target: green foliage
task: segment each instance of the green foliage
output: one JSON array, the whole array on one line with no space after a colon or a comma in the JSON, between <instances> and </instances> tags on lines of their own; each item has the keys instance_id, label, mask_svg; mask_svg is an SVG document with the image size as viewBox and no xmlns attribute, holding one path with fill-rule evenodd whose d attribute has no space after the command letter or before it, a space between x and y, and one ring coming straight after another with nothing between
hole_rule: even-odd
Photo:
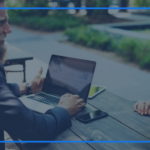
<instances>
[{"instance_id":1,"label":"green foliage","mask_svg":"<svg viewBox=\"0 0 150 150\"><path fill-rule=\"evenodd\" d=\"M48 7L48 0L12 0L14 1L10 0L4 0L6 1L6 5L10 7L16 6L17 7L21 6L28 7Z\"/></svg>"},{"instance_id":2,"label":"green foliage","mask_svg":"<svg viewBox=\"0 0 150 150\"><path fill-rule=\"evenodd\" d=\"M68 29L65 31L65 35L67 35L70 41L80 44L84 46L100 49L106 50L108 51L112 50L110 49L110 45L111 45L113 41L112 38L109 37L104 34L106 33L97 34L97 31L89 28L87 27L80 27L78 28L72 29Z\"/></svg>"},{"instance_id":3,"label":"green foliage","mask_svg":"<svg viewBox=\"0 0 150 150\"><path fill-rule=\"evenodd\" d=\"M72 15L67 14L66 11L67 10L58 10L60 11L52 10L31 10L27 9L11 10L9 8L8 13L10 17L9 21L10 23L33 29L39 30L52 31L63 30L67 28L72 27L73 27L88 23L86 17L81 17L83 18L78 17L78 18ZM7 0L8 6L11 7L48 7L48 0L16 0L16 3L10 3L12 2L11 0Z\"/></svg>"},{"instance_id":4,"label":"green foliage","mask_svg":"<svg viewBox=\"0 0 150 150\"><path fill-rule=\"evenodd\" d=\"M77 7L81 7L81 0L71 0L71 2L73 2L76 8Z\"/></svg>"},{"instance_id":5,"label":"green foliage","mask_svg":"<svg viewBox=\"0 0 150 150\"><path fill-rule=\"evenodd\" d=\"M129 1L130 0L120 0L120 7L128 7Z\"/></svg>"},{"instance_id":6,"label":"green foliage","mask_svg":"<svg viewBox=\"0 0 150 150\"><path fill-rule=\"evenodd\" d=\"M9 0L5 0L5 3L7 7L20 7L22 4L23 3L19 0L13 0L15 1Z\"/></svg>"},{"instance_id":7,"label":"green foliage","mask_svg":"<svg viewBox=\"0 0 150 150\"><path fill-rule=\"evenodd\" d=\"M9 22L12 24L14 24L25 27L36 30L53 31L60 31L65 29L68 28L79 26L83 24L85 24L86 20L80 20L77 18L70 15L65 14L65 15L61 13L56 13L51 15L43 17L35 16L22 17L14 15L11 15L10 19L9 17Z\"/></svg>"},{"instance_id":8,"label":"green foliage","mask_svg":"<svg viewBox=\"0 0 150 150\"><path fill-rule=\"evenodd\" d=\"M9 8L8 12L12 17L12 15L24 17L29 16L46 16L48 14L49 10L31 10L27 9L11 10ZM31 1L21 1L23 2L19 1L19 4L17 0L16 3L11 4L11 2L10 4L8 0L7 2L7 6L12 7L48 7L48 0L31 0L33 1L29 0Z\"/></svg>"},{"instance_id":9,"label":"green foliage","mask_svg":"<svg viewBox=\"0 0 150 150\"><path fill-rule=\"evenodd\" d=\"M63 1L65 0L57 0L58 6L61 7L67 7L69 0Z\"/></svg>"},{"instance_id":10,"label":"green foliage","mask_svg":"<svg viewBox=\"0 0 150 150\"><path fill-rule=\"evenodd\" d=\"M108 0L86 0L86 7L109 7L110 1ZM108 15L108 10L104 9L106 10L96 9L98 10L88 10L87 8L87 14L89 17L92 16L97 17L103 15Z\"/></svg>"},{"instance_id":11,"label":"green foliage","mask_svg":"<svg viewBox=\"0 0 150 150\"><path fill-rule=\"evenodd\" d=\"M150 43L148 42L143 42L141 43L140 41L141 45L139 49L138 47L135 54L141 67L143 68L147 68L150 69Z\"/></svg>"},{"instance_id":12,"label":"green foliage","mask_svg":"<svg viewBox=\"0 0 150 150\"><path fill-rule=\"evenodd\" d=\"M121 39L120 43L122 44L118 45L118 51L115 51L120 55L126 56L124 57L126 58L130 61L135 61L136 60L135 56L136 48L139 47L140 47L140 43L139 43L132 39L122 38L124 39Z\"/></svg>"},{"instance_id":13,"label":"green foliage","mask_svg":"<svg viewBox=\"0 0 150 150\"><path fill-rule=\"evenodd\" d=\"M150 5L150 0L134 0L134 6L141 7L149 7Z\"/></svg>"},{"instance_id":14,"label":"green foliage","mask_svg":"<svg viewBox=\"0 0 150 150\"><path fill-rule=\"evenodd\" d=\"M81 1L83 0L71 0L71 2L73 2L75 7L81 7L81 3L83 3ZM78 13L80 9L76 9L76 13Z\"/></svg>"},{"instance_id":15,"label":"green foliage","mask_svg":"<svg viewBox=\"0 0 150 150\"><path fill-rule=\"evenodd\" d=\"M111 36L104 32L99 32L95 30L91 29L87 27L78 27L80 28L68 29L65 31L65 35L67 35L69 40L78 44L80 44L84 46L95 48L99 50L111 51L115 52L119 55L122 56L128 61L134 62L138 64L142 68L146 68L150 69L150 44L149 42L141 41L137 39L125 38L115 39Z\"/></svg>"},{"instance_id":16,"label":"green foliage","mask_svg":"<svg viewBox=\"0 0 150 150\"><path fill-rule=\"evenodd\" d=\"M30 7L48 7L48 0L29 0L25 3L23 4Z\"/></svg>"},{"instance_id":17,"label":"green foliage","mask_svg":"<svg viewBox=\"0 0 150 150\"><path fill-rule=\"evenodd\" d=\"M150 70L150 43L145 41L141 41L136 39L124 38L123 37L120 41L120 45L117 47L118 49L117 53L120 55L125 57L128 61L135 62L139 64L141 68L149 68Z\"/></svg>"}]
</instances>

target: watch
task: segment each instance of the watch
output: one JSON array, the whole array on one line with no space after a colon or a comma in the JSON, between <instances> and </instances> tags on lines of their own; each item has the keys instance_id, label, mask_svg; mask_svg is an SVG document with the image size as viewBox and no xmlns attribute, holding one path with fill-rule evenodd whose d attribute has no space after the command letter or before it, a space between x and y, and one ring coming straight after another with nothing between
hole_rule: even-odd
<instances>
[{"instance_id":1,"label":"watch","mask_svg":"<svg viewBox=\"0 0 150 150\"><path fill-rule=\"evenodd\" d=\"M31 88L31 84L29 83L27 83L27 95L32 94Z\"/></svg>"}]
</instances>

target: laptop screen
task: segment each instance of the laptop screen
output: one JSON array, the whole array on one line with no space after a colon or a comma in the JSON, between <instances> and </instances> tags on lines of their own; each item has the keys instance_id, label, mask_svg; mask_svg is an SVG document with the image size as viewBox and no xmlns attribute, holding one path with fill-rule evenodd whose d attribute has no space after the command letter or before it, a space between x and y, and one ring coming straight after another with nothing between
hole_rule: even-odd
<instances>
[{"instance_id":1,"label":"laptop screen","mask_svg":"<svg viewBox=\"0 0 150 150\"><path fill-rule=\"evenodd\" d=\"M96 63L94 61L90 61L79 59L54 55L52 55L49 65L47 73L45 82L43 88L43 92L45 92L52 95L61 96L67 93L72 94L78 95L86 101L88 96L89 91L91 84L95 68Z\"/></svg>"}]
</instances>

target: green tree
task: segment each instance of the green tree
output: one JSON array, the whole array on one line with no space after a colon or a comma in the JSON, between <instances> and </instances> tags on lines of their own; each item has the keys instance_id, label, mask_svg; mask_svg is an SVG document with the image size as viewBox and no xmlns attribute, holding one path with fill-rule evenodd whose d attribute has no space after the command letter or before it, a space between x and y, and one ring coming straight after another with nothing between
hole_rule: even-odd
<instances>
[{"instance_id":1,"label":"green tree","mask_svg":"<svg viewBox=\"0 0 150 150\"><path fill-rule=\"evenodd\" d=\"M26 4L30 4L31 6L38 7L47 7L48 5L48 0L26 0Z\"/></svg>"},{"instance_id":2,"label":"green tree","mask_svg":"<svg viewBox=\"0 0 150 150\"><path fill-rule=\"evenodd\" d=\"M150 5L150 0L134 0L134 6L143 7L149 7Z\"/></svg>"},{"instance_id":3,"label":"green tree","mask_svg":"<svg viewBox=\"0 0 150 150\"><path fill-rule=\"evenodd\" d=\"M108 0L86 0L86 7L109 7L110 3L110 1ZM95 10L91 10L87 9L87 16L92 17L92 16L96 17L99 16L103 16L101 15L105 16L109 15L108 12L108 10L104 9L106 10L96 9L98 10L93 9Z\"/></svg>"},{"instance_id":4,"label":"green tree","mask_svg":"<svg viewBox=\"0 0 150 150\"><path fill-rule=\"evenodd\" d=\"M128 7L129 1L130 0L120 0L120 7ZM126 10L128 9L122 9L119 11L124 12L128 11Z\"/></svg>"},{"instance_id":5,"label":"green tree","mask_svg":"<svg viewBox=\"0 0 150 150\"><path fill-rule=\"evenodd\" d=\"M67 7L69 0L57 0L59 6L62 7Z\"/></svg>"},{"instance_id":6,"label":"green tree","mask_svg":"<svg viewBox=\"0 0 150 150\"><path fill-rule=\"evenodd\" d=\"M25 17L26 16L45 16L47 15L49 10L45 9L46 10L35 10L25 9L21 9L19 10L8 10L9 14L14 15ZM49 7L48 4L48 0L17 0L15 4L14 3L12 7L19 7L17 6L22 7ZM19 1L19 5L18 3Z\"/></svg>"},{"instance_id":7,"label":"green tree","mask_svg":"<svg viewBox=\"0 0 150 150\"><path fill-rule=\"evenodd\" d=\"M81 0L72 0L73 4L74 2L75 7L81 7ZM76 9L76 13L80 12L79 11L79 9Z\"/></svg>"}]
</instances>

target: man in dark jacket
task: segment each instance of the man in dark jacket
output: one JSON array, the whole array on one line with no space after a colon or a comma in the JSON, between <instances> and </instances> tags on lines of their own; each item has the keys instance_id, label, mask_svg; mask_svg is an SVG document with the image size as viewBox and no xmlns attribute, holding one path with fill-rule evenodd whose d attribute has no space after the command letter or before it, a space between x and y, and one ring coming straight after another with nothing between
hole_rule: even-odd
<instances>
[{"instance_id":1,"label":"man in dark jacket","mask_svg":"<svg viewBox=\"0 0 150 150\"><path fill-rule=\"evenodd\" d=\"M50 110L45 110L46 114L38 114L28 109L17 97L21 97L21 94L26 94L27 88L26 82L20 86L16 84L8 84L6 81L4 68L2 63L4 62L4 57L6 52L5 43L5 39L7 34L11 33L11 30L7 21L8 19L7 11L4 9L0 9L0 131L0 140L4 140L3 137L3 130L7 131L11 135L22 140L29 140L33 141L44 140L51 140L55 138L59 134L71 126L71 122L70 117L80 111L85 104L83 100L77 95L66 94L61 97L58 106ZM42 68L39 73L35 78L31 84L31 89L32 93L40 92L42 88L44 80L40 76L42 72ZM5 7L4 0L0 0L0 7ZM0 150L2 150L3 145L1 145Z\"/></svg>"}]
</instances>

